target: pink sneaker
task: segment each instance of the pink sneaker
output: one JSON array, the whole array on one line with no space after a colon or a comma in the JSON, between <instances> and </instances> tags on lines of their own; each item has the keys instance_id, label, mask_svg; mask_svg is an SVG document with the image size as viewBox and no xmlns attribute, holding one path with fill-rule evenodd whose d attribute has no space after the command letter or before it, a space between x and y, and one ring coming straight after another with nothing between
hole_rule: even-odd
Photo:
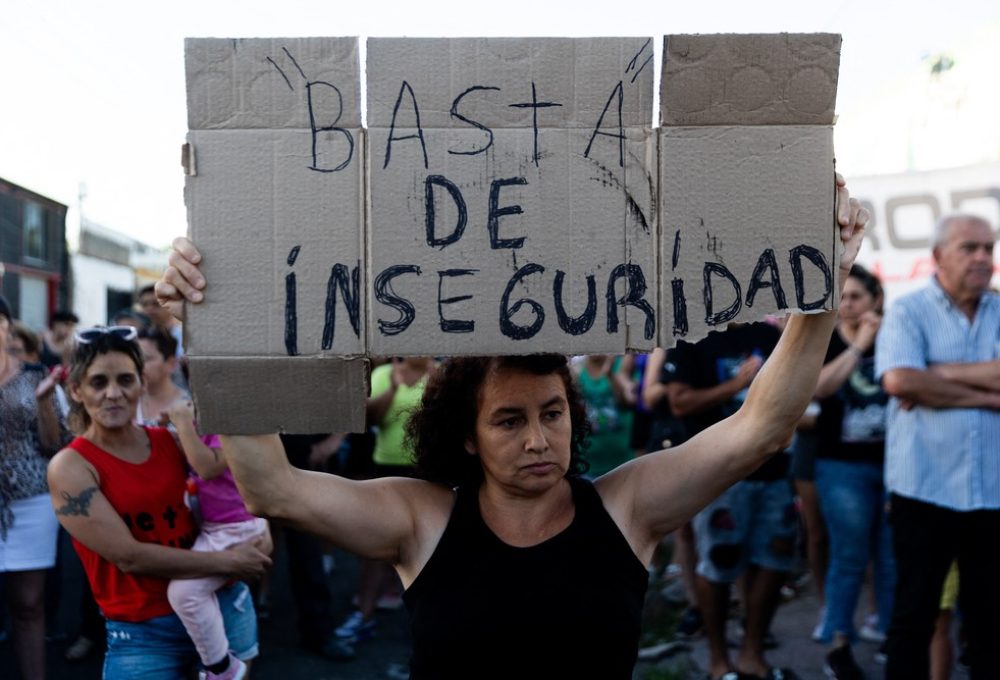
<instances>
[{"instance_id":1,"label":"pink sneaker","mask_svg":"<svg viewBox=\"0 0 1000 680\"><path fill-rule=\"evenodd\" d=\"M205 669L199 672L199 680L244 680L247 670L246 664L235 656L232 652L229 652L229 665L227 669L221 673L217 674Z\"/></svg>"}]
</instances>

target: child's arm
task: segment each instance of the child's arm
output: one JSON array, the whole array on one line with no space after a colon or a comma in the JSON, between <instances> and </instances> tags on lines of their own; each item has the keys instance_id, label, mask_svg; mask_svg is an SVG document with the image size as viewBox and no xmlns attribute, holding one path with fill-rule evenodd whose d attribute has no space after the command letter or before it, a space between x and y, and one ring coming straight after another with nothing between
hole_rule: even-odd
<instances>
[{"instance_id":1,"label":"child's arm","mask_svg":"<svg viewBox=\"0 0 1000 680\"><path fill-rule=\"evenodd\" d=\"M221 449L213 448L205 444L198 433L194 423L194 408L192 402L188 399L179 399L171 406L166 415L174 426L182 449L190 465L202 479L209 480L223 473L227 468L227 464L221 453Z\"/></svg>"}]
</instances>

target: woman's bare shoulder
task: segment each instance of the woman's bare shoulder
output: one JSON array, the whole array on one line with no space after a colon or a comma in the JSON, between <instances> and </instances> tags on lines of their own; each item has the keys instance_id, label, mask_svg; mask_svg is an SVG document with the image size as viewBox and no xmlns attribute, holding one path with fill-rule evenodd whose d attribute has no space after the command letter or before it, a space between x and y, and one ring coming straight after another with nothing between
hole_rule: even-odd
<instances>
[{"instance_id":1,"label":"woman's bare shoulder","mask_svg":"<svg viewBox=\"0 0 1000 680\"><path fill-rule=\"evenodd\" d=\"M401 477L379 479L379 483L383 483L405 498L420 512L441 513L450 514L455 498L455 491L446 485L420 479Z\"/></svg>"},{"instance_id":2,"label":"woman's bare shoulder","mask_svg":"<svg viewBox=\"0 0 1000 680\"><path fill-rule=\"evenodd\" d=\"M50 486L60 486L66 483L73 483L88 478L99 485L101 480L96 469L86 458L73 448L67 447L59 451L49 462L47 468L48 481Z\"/></svg>"}]
</instances>

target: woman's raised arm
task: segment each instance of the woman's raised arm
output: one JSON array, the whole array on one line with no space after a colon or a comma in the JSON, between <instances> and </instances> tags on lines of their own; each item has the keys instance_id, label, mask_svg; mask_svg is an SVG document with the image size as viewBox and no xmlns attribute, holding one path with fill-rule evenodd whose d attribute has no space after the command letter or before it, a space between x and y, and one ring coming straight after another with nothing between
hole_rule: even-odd
<instances>
[{"instance_id":1,"label":"woman's raised arm","mask_svg":"<svg viewBox=\"0 0 1000 680\"><path fill-rule=\"evenodd\" d=\"M648 559L661 537L686 521L732 484L744 478L763 463L769 455L787 445L801 416L813 395L828 344L836 319L836 311L814 314L799 314L790 319L777 346L752 383L746 401L737 413L707 429L676 448L641 457L624 465L601 479L599 489L609 510L619 522L640 558ZM844 249L840 263L841 285L845 281L859 249L865 225L871 217L855 199L850 199L842 178L837 175L838 222Z\"/></svg>"},{"instance_id":2,"label":"woman's raised arm","mask_svg":"<svg viewBox=\"0 0 1000 680\"><path fill-rule=\"evenodd\" d=\"M336 545L367 558L386 560L398 565L405 584L408 575L414 578L446 525L453 502L452 492L443 486L420 480L401 478L385 478L367 481L357 481L326 473L301 470L289 464L280 439L277 435L220 436L223 453L249 510L255 514L289 522L301 530L326 538Z\"/></svg>"}]
</instances>

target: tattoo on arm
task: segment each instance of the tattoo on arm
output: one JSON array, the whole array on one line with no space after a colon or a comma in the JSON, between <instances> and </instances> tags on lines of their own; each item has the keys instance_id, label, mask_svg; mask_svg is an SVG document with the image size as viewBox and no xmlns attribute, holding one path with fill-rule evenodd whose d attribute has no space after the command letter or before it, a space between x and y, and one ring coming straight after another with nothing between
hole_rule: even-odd
<instances>
[{"instance_id":1,"label":"tattoo on arm","mask_svg":"<svg viewBox=\"0 0 1000 680\"><path fill-rule=\"evenodd\" d=\"M90 487L83 490L79 495L74 497L65 492L61 492L61 496L66 500L66 504L57 510L58 514L66 516L80 516L89 517L88 511L92 497L98 491L97 487Z\"/></svg>"}]
</instances>

